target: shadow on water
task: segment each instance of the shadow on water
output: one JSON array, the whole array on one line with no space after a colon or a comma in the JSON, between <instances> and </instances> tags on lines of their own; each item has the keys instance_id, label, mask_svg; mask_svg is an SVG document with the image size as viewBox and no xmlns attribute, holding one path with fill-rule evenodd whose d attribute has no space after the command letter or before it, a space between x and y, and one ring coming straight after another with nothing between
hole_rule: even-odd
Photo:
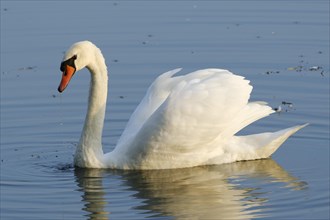
<instances>
[{"instance_id":1,"label":"shadow on water","mask_svg":"<svg viewBox=\"0 0 330 220\"><path fill-rule=\"evenodd\" d=\"M275 190L266 186L275 182L284 184L287 190L301 190L305 189L307 184L292 176L274 161L271 159L241 162L214 166L197 167L191 168L167 170L129 171L117 170L87 169L75 169L76 182L79 188L83 193L82 198L84 205L83 210L87 212L88 219L107 219L111 217L111 205L115 205L105 199L116 195L106 195L109 188L106 183L107 178L118 177L125 190L133 192L132 197L144 201L137 206L132 208L148 214L149 217L173 216L176 219L247 219L259 217L264 205L269 199L268 190ZM263 184L258 184L258 188L247 187L240 183L246 180L262 180Z\"/></svg>"}]
</instances>

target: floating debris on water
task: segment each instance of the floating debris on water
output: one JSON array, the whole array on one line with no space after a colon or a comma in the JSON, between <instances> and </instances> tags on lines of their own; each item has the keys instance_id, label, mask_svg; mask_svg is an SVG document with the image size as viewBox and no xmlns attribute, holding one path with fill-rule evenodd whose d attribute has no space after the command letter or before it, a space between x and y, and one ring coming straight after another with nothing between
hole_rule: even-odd
<instances>
[{"instance_id":1,"label":"floating debris on water","mask_svg":"<svg viewBox=\"0 0 330 220\"><path fill-rule=\"evenodd\" d=\"M312 66L308 68L304 66L300 65L293 67L286 68L288 69L286 70L299 72L306 71L318 71L322 70L322 74L320 75L323 75L323 71L324 72L322 67L320 66Z\"/></svg>"},{"instance_id":2,"label":"floating debris on water","mask_svg":"<svg viewBox=\"0 0 330 220\"><path fill-rule=\"evenodd\" d=\"M281 72L279 71L267 71L265 72L267 75L274 74L279 74Z\"/></svg>"},{"instance_id":3,"label":"floating debris on water","mask_svg":"<svg viewBox=\"0 0 330 220\"><path fill-rule=\"evenodd\" d=\"M277 112L281 112L282 110L282 108L280 104L278 107L273 108L273 110Z\"/></svg>"},{"instance_id":4,"label":"floating debris on water","mask_svg":"<svg viewBox=\"0 0 330 220\"><path fill-rule=\"evenodd\" d=\"M302 72L305 68L303 66L299 65L300 66L290 67L286 69L290 71Z\"/></svg>"},{"instance_id":5,"label":"floating debris on water","mask_svg":"<svg viewBox=\"0 0 330 220\"><path fill-rule=\"evenodd\" d=\"M320 70L323 68L319 66L313 66L308 69L311 71L315 71Z\"/></svg>"},{"instance_id":6,"label":"floating debris on water","mask_svg":"<svg viewBox=\"0 0 330 220\"><path fill-rule=\"evenodd\" d=\"M22 67L6 71L2 71L2 75L13 73L16 74L16 77L20 77L20 75L16 72L28 71L32 70L36 71L37 66L28 66L26 67Z\"/></svg>"},{"instance_id":7,"label":"floating debris on water","mask_svg":"<svg viewBox=\"0 0 330 220\"><path fill-rule=\"evenodd\" d=\"M302 54L297 57L301 59L297 62L300 63L296 66L286 68L288 69L286 70L300 72L306 71L305 72L309 71L313 71L315 72L320 71L320 73L323 77L324 75L324 71L322 66L316 65L310 65L307 61L302 58L306 57ZM321 51L316 52L319 54L320 54L324 53Z\"/></svg>"},{"instance_id":8,"label":"floating debris on water","mask_svg":"<svg viewBox=\"0 0 330 220\"><path fill-rule=\"evenodd\" d=\"M286 105L291 108L293 108L293 103L284 101L282 101L282 105Z\"/></svg>"},{"instance_id":9,"label":"floating debris on water","mask_svg":"<svg viewBox=\"0 0 330 220\"><path fill-rule=\"evenodd\" d=\"M17 69L19 71L29 70L33 70L37 68L36 66L30 66L26 67L22 67Z\"/></svg>"},{"instance_id":10,"label":"floating debris on water","mask_svg":"<svg viewBox=\"0 0 330 220\"><path fill-rule=\"evenodd\" d=\"M289 112L293 110L295 110L295 109L292 102L284 101L282 101L280 105L278 107L274 107L273 110L278 113L285 112Z\"/></svg>"}]
</instances>

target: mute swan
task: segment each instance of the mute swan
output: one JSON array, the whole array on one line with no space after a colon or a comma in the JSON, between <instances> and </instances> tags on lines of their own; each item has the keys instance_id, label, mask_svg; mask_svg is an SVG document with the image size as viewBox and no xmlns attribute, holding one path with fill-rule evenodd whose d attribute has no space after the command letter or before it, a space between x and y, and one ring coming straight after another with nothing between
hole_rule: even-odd
<instances>
[{"instance_id":1,"label":"mute swan","mask_svg":"<svg viewBox=\"0 0 330 220\"><path fill-rule=\"evenodd\" d=\"M104 155L102 147L102 134L106 105L108 82L107 67L103 56L99 48L89 41L82 41L74 44L65 54L60 68L63 73L58 89L59 93L64 91L75 72L87 67L91 74L91 78L87 112L80 140L75 153L74 162L75 166L89 168L144 169L163 169L178 168L227 163L244 160L252 160L270 157L287 138L306 125L297 126L271 133L264 133L245 136L235 136L236 133L249 124L272 113L272 109L263 102L248 102L252 88L247 79L222 69L208 69L200 70L181 76L172 76L182 69L177 69L161 74L149 87L145 96L132 115L114 150Z\"/></svg>"}]
</instances>

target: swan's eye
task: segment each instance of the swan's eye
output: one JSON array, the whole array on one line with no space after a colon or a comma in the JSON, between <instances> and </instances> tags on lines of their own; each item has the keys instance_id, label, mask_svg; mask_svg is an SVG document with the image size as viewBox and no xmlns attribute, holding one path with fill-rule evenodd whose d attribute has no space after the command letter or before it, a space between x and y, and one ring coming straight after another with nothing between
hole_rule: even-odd
<instances>
[{"instance_id":1,"label":"swan's eye","mask_svg":"<svg viewBox=\"0 0 330 220\"><path fill-rule=\"evenodd\" d=\"M77 55L75 55L73 56L67 60L62 62L60 68L60 69L63 73L65 70L66 65L73 67L75 69L76 69L74 61L75 60L77 59Z\"/></svg>"}]
</instances>

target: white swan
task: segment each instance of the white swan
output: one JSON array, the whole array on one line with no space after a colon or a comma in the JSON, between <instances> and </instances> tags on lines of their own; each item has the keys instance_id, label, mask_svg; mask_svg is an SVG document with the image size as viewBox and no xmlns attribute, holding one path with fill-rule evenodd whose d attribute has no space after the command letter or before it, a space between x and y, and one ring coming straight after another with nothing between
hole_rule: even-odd
<instances>
[{"instance_id":1,"label":"white swan","mask_svg":"<svg viewBox=\"0 0 330 220\"><path fill-rule=\"evenodd\" d=\"M63 92L75 72L87 66L91 74L88 109L81 137L75 153L74 164L79 167L94 168L143 169L165 169L227 163L244 160L251 160L269 157L288 137L306 125L297 126L272 133L264 133L245 136L235 136L236 133L249 124L272 113L272 109L263 102L248 102L252 88L249 81L226 70L218 69L205 69L190 73L186 75L173 77L180 69L172 70L161 75L152 83L143 99L130 118L128 123L115 148L112 152L104 154L102 148L102 134L106 105L108 81L108 74L104 58L100 50L92 43L88 41L74 43L65 54L61 65L62 79L57 91Z\"/></svg>"}]
</instances>

